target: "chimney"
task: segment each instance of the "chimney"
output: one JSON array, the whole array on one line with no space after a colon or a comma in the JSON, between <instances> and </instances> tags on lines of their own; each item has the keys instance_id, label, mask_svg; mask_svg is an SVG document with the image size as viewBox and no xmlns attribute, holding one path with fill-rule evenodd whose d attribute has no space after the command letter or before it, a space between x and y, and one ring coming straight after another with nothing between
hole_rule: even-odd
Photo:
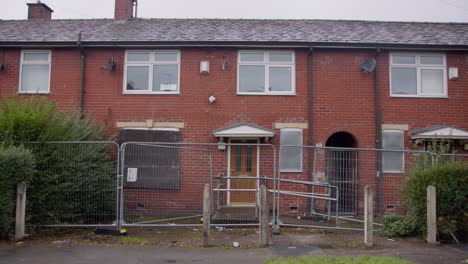
<instances>
[{"instance_id":1,"label":"chimney","mask_svg":"<svg viewBox=\"0 0 468 264\"><path fill-rule=\"evenodd\" d=\"M134 18L134 6L136 6L137 0L115 0L115 19L118 20L125 20L129 19Z\"/></svg>"},{"instance_id":2,"label":"chimney","mask_svg":"<svg viewBox=\"0 0 468 264\"><path fill-rule=\"evenodd\" d=\"M37 1L37 3L28 3L28 20L41 19L45 19L50 20L52 15L53 10L48 6L40 1Z\"/></svg>"}]
</instances>

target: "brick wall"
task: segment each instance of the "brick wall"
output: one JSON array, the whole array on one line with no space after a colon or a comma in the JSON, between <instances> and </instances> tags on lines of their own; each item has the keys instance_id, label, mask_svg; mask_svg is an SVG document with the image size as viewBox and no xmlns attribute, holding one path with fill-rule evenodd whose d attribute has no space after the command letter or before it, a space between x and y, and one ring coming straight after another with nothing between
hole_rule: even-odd
<instances>
[{"instance_id":1,"label":"brick wall","mask_svg":"<svg viewBox=\"0 0 468 264\"><path fill-rule=\"evenodd\" d=\"M139 121L150 119L157 121L182 122L186 125L181 131L182 142L218 142L211 133L215 129L238 122L252 122L272 129L275 122L307 122L307 50L296 50L296 96L240 96L236 94L237 64L237 49L215 49L185 48L181 50L180 95L123 95L123 69L125 49L110 49L86 49L86 56L84 110L108 128L110 134L116 134L116 121ZM374 75L363 73L359 65L366 59L375 56L374 51L316 49L313 54L313 144L324 144L332 134L341 131L352 133L359 148L375 148L374 99ZM391 98L389 94L389 52L382 52L378 58L378 73L383 124L408 124L411 130L439 124L446 124L468 129L468 60L466 52L447 52L447 66L459 67L459 80L448 82L448 98L441 99L407 98ZM57 100L60 108L77 107L79 98L80 56L78 49L54 49L52 53L52 74L50 99ZM10 97L18 92L20 49L4 49L6 70L0 72L0 97ZM375 159L358 164L360 191L366 182L375 186ZM282 209L296 204L300 212L308 207L306 200L285 198ZM290 173L282 175L289 178L308 180L306 158L303 173ZM199 73L200 60L210 60L210 73L204 76ZM118 65L114 71L101 69L113 55ZM405 148L413 148L413 144L405 132ZM271 142L279 148L279 129ZM212 105L208 101L209 95L216 95L217 99ZM326 165L317 163L317 172L324 171ZM396 204L398 212L399 201L388 198L388 203ZM220 66L227 60L227 67L224 72ZM307 142L307 132L305 128L303 142Z\"/></svg>"}]
</instances>

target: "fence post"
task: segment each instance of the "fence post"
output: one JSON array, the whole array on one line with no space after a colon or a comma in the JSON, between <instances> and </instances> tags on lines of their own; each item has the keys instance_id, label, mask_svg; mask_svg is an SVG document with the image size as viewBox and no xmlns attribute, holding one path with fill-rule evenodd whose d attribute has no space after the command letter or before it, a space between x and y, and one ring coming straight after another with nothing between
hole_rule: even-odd
<instances>
[{"instance_id":1,"label":"fence post","mask_svg":"<svg viewBox=\"0 0 468 264\"><path fill-rule=\"evenodd\" d=\"M259 225L259 246L262 247L268 246L269 242L269 232L268 234L269 226L269 210L267 198L267 189L265 185L261 185L260 188L260 204Z\"/></svg>"},{"instance_id":2,"label":"fence post","mask_svg":"<svg viewBox=\"0 0 468 264\"><path fill-rule=\"evenodd\" d=\"M210 232L211 212L211 200L210 196L211 196L210 188L210 184L205 184L204 188L203 199L203 244L204 246L208 246L210 241Z\"/></svg>"},{"instance_id":3,"label":"fence post","mask_svg":"<svg viewBox=\"0 0 468 264\"><path fill-rule=\"evenodd\" d=\"M15 240L20 240L24 238L25 236L25 220L26 198L26 191L27 187L25 182L20 182L17 186L16 210L15 236Z\"/></svg>"},{"instance_id":4,"label":"fence post","mask_svg":"<svg viewBox=\"0 0 468 264\"><path fill-rule=\"evenodd\" d=\"M370 185L366 185L365 188L365 213L364 234L364 242L366 246L371 247L373 246L373 196L372 189Z\"/></svg>"},{"instance_id":5,"label":"fence post","mask_svg":"<svg viewBox=\"0 0 468 264\"><path fill-rule=\"evenodd\" d=\"M436 210L436 188L433 186L428 186L427 189L427 243L432 244L436 244L437 242L437 221Z\"/></svg>"}]
</instances>

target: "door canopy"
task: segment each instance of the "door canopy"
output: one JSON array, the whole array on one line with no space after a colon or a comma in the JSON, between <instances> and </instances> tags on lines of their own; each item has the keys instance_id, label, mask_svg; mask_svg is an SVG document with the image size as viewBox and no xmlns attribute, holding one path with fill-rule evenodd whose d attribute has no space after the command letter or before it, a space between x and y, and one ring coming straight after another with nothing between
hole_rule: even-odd
<instances>
[{"instance_id":1,"label":"door canopy","mask_svg":"<svg viewBox=\"0 0 468 264\"><path fill-rule=\"evenodd\" d=\"M437 125L439 126L434 126L413 131L412 130L409 134L412 139L432 139L436 138L445 139L468 139L468 131L456 127L441 125Z\"/></svg>"},{"instance_id":2,"label":"door canopy","mask_svg":"<svg viewBox=\"0 0 468 264\"><path fill-rule=\"evenodd\" d=\"M213 136L220 138L270 138L274 136L276 131L263 127L249 123L239 123L236 124L220 128L213 131Z\"/></svg>"}]
</instances>

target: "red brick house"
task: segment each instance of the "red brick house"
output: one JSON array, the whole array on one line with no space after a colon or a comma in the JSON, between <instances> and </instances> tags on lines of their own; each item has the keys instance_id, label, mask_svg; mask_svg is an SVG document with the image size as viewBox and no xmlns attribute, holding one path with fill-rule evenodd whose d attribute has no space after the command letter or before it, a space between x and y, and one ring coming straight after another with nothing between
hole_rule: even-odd
<instances>
[{"instance_id":1,"label":"red brick house","mask_svg":"<svg viewBox=\"0 0 468 264\"><path fill-rule=\"evenodd\" d=\"M280 143L298 145L369 148L423 149L425 140L436 137L448 138L455 153L468 153L468 24L322 20L249 20L227 19L134 19L134 0L116 0L115 19L51 20L52 10L44 3L29 4L28 20L0 20L0 97L40 95L56 100L60 107L77 107L108 127L111 134L121 130L121 137L131 141L140 138L157 141L164 138L170 141L206 143L227 142L269 142L279 149ZM281 166L286 177L310 180L308 163L296 157L303 157L302 149L287 153ZM379 171L395 173L403 170L404 160L384 162ZM253 165L255 154L238 162L260 168L260 161ZM249 203L249 197L240 198L239 204ZM225 160L224 166L238 161Z\"/></svg>"}]
</instances>

